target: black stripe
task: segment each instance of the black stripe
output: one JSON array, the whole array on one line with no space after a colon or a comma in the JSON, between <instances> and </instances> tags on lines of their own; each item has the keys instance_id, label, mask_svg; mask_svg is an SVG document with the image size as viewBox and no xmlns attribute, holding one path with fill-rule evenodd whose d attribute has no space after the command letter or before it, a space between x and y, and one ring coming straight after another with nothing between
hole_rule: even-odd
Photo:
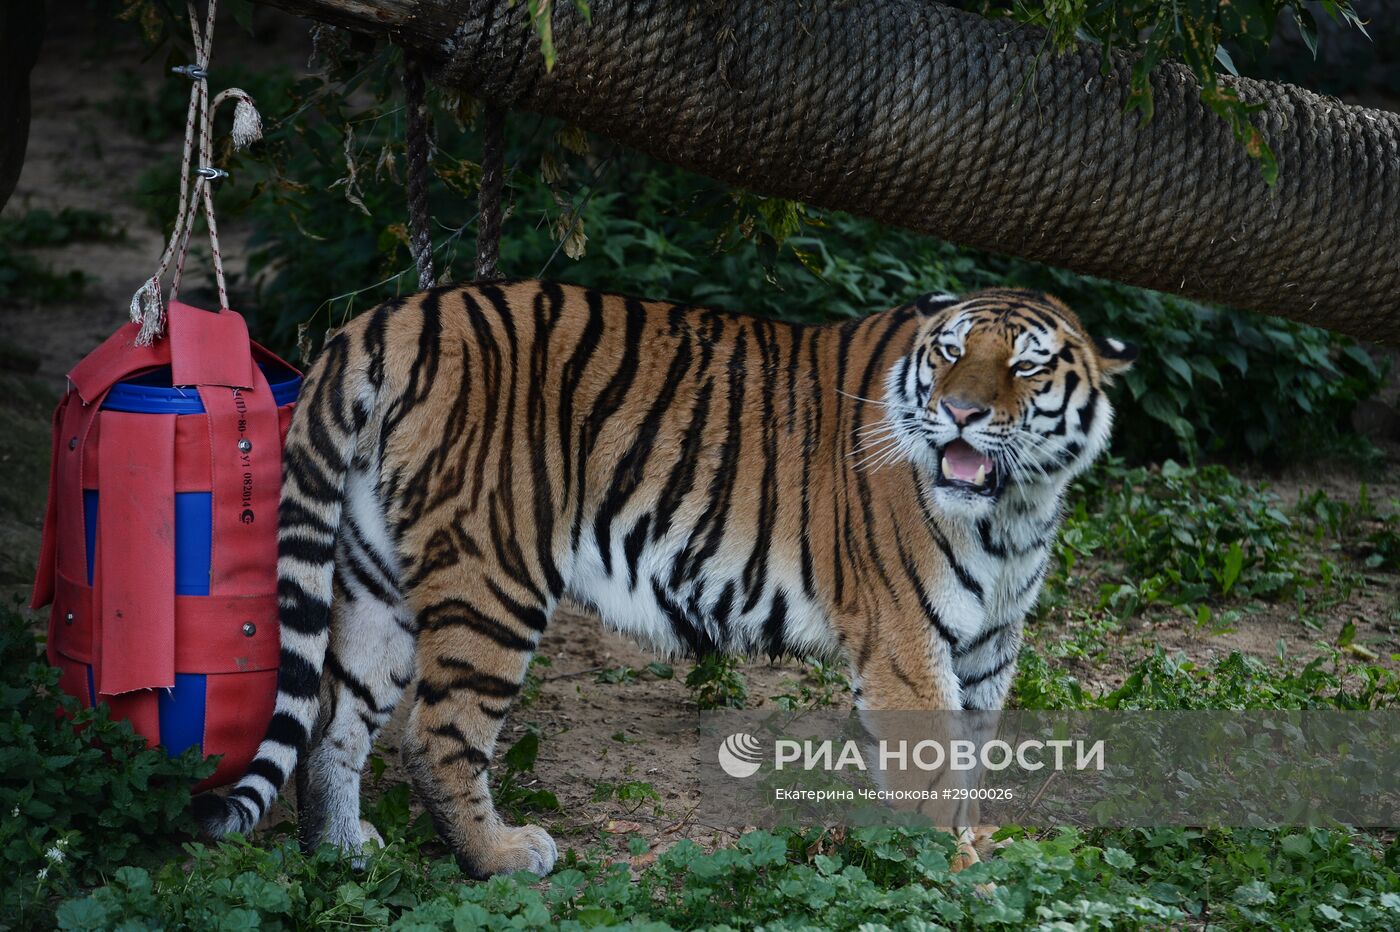
<instances>
[{"instance_id":1,"label":"black stripe","mask_svg":"<svg viewBox=\"0 0 1400 932\"><path fill-rule=\"evenodd\" d=\"M973 639L965 644L957 647L953 652L953 656L959 658L970 655L986 644L1000 633L1010 627L1012 623L1003 623L983 630Z\"/></svg>"},{"instance_id":2,"label":"black stripe","mask_svg":"<svg viewBox=\"0 0 1400 932\"><path fill-rule=\"evenodd\" d=\"M764 644L767 655L774 660L786 654L788 649L786 644L787 604L785 595L780 589L773 597L769 614L764 624Z\"/></svg>"},{"instance_id":3,"label":"black stripe","mask_svg":"<svg viewBox=\"0 0 1400 932\"><path fill-rule=\"evenodd\" d=\"M519 684L480 670L469 661L448 655L439 655L435 659L439 665L449 670L457 671L450 685L451 689L466 689L481 695L497 698L509 698L515 696L521 688Z\"/></svg>"},{"instance_id":4,"label":"black stripe","mask_svg":"<svg viewBox=\"0 0 1400 932\"><path fill-rule=\"evenodd\" d=\"M556 509L550 483L547 432L548 411L552 403L544 391L550 371L549 352L552 332L558 320L564 299L559 286L544 282L534 301L534 330L527 395L526 435L532 451L534 535L536 560L544 576L546 588L556 599L563 590L563 580L552 555ZM546 298L549 302L548 312L545 307Z\"/></svg>"},{"instance_id":5,"label":"black stripe","mask_svg":"<svg viewBox=\"0 0 1400 932\"><path fill-rule=\"evenodd\" d=\"M372 692L369 687L341 665L334 651L328 651L325 662L325 671L347 688L365 707L378 714L385 714L385 710L378 705Z\"/></svg>"},{"instance_id":6,"label":"black stripe","mask_svg":"<svg viewBox=\"0 0 1400 932\"><path fill-rule=\"evenodd\" d=\"M561 391L558 399L559 409L558 430L562 464L562 484L566 492L571 488L571 471L573 463L570 452L575 448L571 436L574 425L573 406L575 397L584 372L597 349L604 327L602 313L602 298L598 292L588 291L584 296L588 317L574 350L563 368L561 376Z\"/></svg>"},{"instance_id":7,"label":"black stripe","mask_svg":"<svg viewBox=\"0 0 1400 932\"><path fill-rule=\"evenodd\" d=\"M305 725L289 713L279 711L274 713L269 723L265 739L295 749L300 753L305 747L308 737Z\"/></svg>"},{"instance_id":8,"label":"black stripe","mask_svg":"<svg viewBox=\"0 0 1400 932\"><path fill-rule=\"evenodd\" d=\"M628 573L628 590L635 590L637 579L637 572L638 564L651 523L651 513L646 513L627 534L624 539L624 551Z\"/></svg>"},{"instance_id":9,"label":"black stripe","mask_svg":"<svg viewBox=\"0 0 1400 932\"><path fill-rule=\"evenodd\" d=\"M708 486L708 500L701 512L701 517L673 567L670 584L676 589L682 580L692 577L717 551L725 531L742 452L742 418L745 389L745 363L747 352L747 333L740 322L735 323L739 327L728 361L728 415L724 442L720 451L720 461ZM703 541L697 549L697 543L703 536Z\"/></svg>"},{"instance_id":10,"label":"black stripe","mask_svg":"<svg viewBox=\"0 0 1400 932\"><path fill-rule=\"evenodd\" d=\"M510 615L530 629L542 633L548 625L549 617L541 607L528 605L512 598L504 592L494 580L487 579L486 584L488 589L497 599Z\"/></svg>"},{"instance_id":11,"label":"black stripe","mask_svg":"<svg viewBox=\"0 0 1400 932\"><path fill-rule=\"evenodd\" d=\"M978 685L996 676L1006 670L1014 661L1014 656L1005 656L991 668L961 682L962 688L966 690Z\"/></svg>"},{"instance_id":12,"label":"black stripe","mask_svg":"<svg viewBox=\"0 0 1400 932\"><path fill-rule=\"evenodd\" d=\"M986 553L997 558L1005 558L1007 552L1005 546L992 539L991 522L989 518L982 518L977 523L977 529L982 547Z\"/></svg>"},{"instance_id":13,"label":"black stripe","mask_svg":"<svg viewBox=\"0 0 1400 932\"><path fill-rule=\"evenodd\" d=\"M686 496L693 488L702 452L705 429L708 423L710 406L714 387L713 380L706 379L697 394L695 404L677 456L677 465L671 472L660 496L655 511L656 519L652 529L652 540L658 540L669 531L673 517ZM701 370L705 365L704 360L711 350L707 347L702 353Z\"/></svg>"},{"instance_id":14,"label":"black stripe","mask_svg":"<svg viewBox=\"0 0 1400 932\"><path fill-rule=\"evenodd\" d=\"M256 758L248 766L244 774L244 780L248 777L260 777L266 780L276 790L280 790L286 779L286 775L276 763L266 758ZM259 799L262 797L254 791L254 797Z\"/></svg>"},{"instance_id":15,"label":"black stripe","mask_svg":"<svg viewBox=\"0 0 1400 932\"><path fill-rule=\"evenodd\" d=\"M776 330L770 321L755 322L754 331L763 369L761 404L762 445L763 471L760 483L758 521L753 548L743 570L742 580L748 595L743 609L746 613L755 607L762 595L773 529L777 516L778 491L777 486L778 426L775 420L775 399L780 351Z\"/></svg>"},{"instance_id":16,"label":"black stripe","mask_svg":"<svg viewBox=\"0 0 1400 932\"><path fill-rule=\"evenodd\" d=\"M626 320L623 341L623 355L612 377L596 400L582 428L576 456L576 499L578 504L572 531L572 548L577 549L582 524L583 510L581 503L585 500L587 463L605 424L621 406L635 377L638 364L642 331L645 318L645 310L641 303L630 299L625 302Z\"/></svg>"},{"instance_id":17,"label":"black stripe","mask_svg":"<svg viewBox=\"0 0 1400 932\"><path fill-rule=\"evenodd\" d=\"M278 691L300 699L315 698L319 692L321 672L315 664L289 648L283 647L280 651L277 684Z\"/></svg>"},{"instance_id":18,"label":"black stripe","mask_svg":"<svg viewBox=\"0 0 1400 932\"><path fill-rule=\"evenodd\" d=\"M334 557L334 540L330 538L318 540L306 538L294 532L294 529L288 529L289 533L279 534L278 547L278 559L293 559L312 566L321 567L331 563Z\"/></svg>"},{"instance_id":19,"label":"black stripe","mask_svg":"<svg viewBox=\"0 0 1400 932\"><path fill-rule=\"evenodd\" d=\"M506 649L520 651L533 651L536 645L534 640L521 636L504 623L488 616L467 602L457 599L449 599L426 608L417 615L421 630L436 630L457 626L464 627Z\"/></svg>"},{"instance_id":20,"label":"black stripe","mask_svg":"<svg viewBox=\"0 0 1400 932\"><path fill-rule=\"evenodd\" d=\"M622 509L643 482L646 474L646 466L657 437L661 423L692 364L693 356L690 333L683 333L665 376L662 390L639 425L634 440L619 460L606 493L594 519L594 535L602 560L604 573L612 575L612 549L611 526Z\"/></svg>"},{"instance_id":21,"label":"black stripe","mask_svg":"<svg viewBox=\"0 0 1400 932\"><path fill-rule=\"evenodd\" d=\"M896 526L894 533L897 551L908 582L912 587L922 609L927 623L936 630L940 637L949 644L950 649L956 654L959 641L958 636L949 629L931 600L914 560L904 546Z\"/></svg>"},{"instance_id":22,"label":"black stripe","mask_svg":"<svg viewBox=\"0 0 1400 932\"><path fill-rule=\"evenodd\" d=\"M718 645L704 626L688 616L681 605L672 600L658 579L652 578L653 594L669 621L676 637L686 645L692 655L698 658L717 651Z\"/></svg>"}]
</instances>

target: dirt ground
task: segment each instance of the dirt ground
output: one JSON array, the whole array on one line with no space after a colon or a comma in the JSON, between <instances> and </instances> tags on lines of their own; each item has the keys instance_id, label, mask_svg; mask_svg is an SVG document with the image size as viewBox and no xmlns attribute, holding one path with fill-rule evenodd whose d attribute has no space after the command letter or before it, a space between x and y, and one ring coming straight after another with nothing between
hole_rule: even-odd
<instances>
[{"instance_id":1,"label":"dirt ground","mask_svg":"<svg viewBox=\"0 0 1400 932\"><path fill-rule=\"evenodd\" d=\"M0 436L0 466L20 488L19 505L0 517L0 542L10 557L0 581L0 597L26 590L25 568L34 563L47 469L48 407L63 388L63 374L85 353L125 320L131 294L152 270L163 247L162 239L129 195L154 154L152 145L132 135L113 114L112 62L121 61L147 83L169 80L156 60L143 63L136 47L94 50L92 38L58 22L44 48L34 79L34 117L28 157L17 193L4 211L12 217L39 208L83 207L107 212L125 234L116 242L78 244L38 252L55 269L83 269L93 280L81 299L67 303L0 307L0 359L7 360L6 385L22 382L37 400L4 409L4 436ZM696 705L683 681L690 664L679 662L670 680L643 674L631 683L599 682L599 673L624 666L641 672L655 657L601 628L595 620L573 610L561 612L544 639L542 651L552 665L536 669L542 683L537 699L511 717L503 747L533 725L543 738L535 773L539 786L557 793L561 810L539 817L564 843L584 848L599 844L625 857L627 835L641 834L654 852L683 836L713 844L729 833L695 820L696 786L691 778L698 756ZM1269 660L1282 639L1292 657L1310 656L1318 642L1334 642L1343 624L1355 619L1359 640L1385 661L1400 648L1394 580L1378 577L1372 586L1328 611L1321 629L1306 628L1286 604L1245 614L1229 632L1210 633L1184 617L1139 621L1119 633L1113 661L1077 671L1088 686L1118 686L1126 661L1159 646L1205 662L1236 649ZM1362 476L1330 463L1328 475L1303 470L1271 480L1285 503L1321 483L1335 496L1354 499L1364 479L1378 503L1400 497L1400 481L1391 456L1381 468ZM310 47L304 29L289 19L258 45L230 24L221 33L218 56L302 67ZM751 705L769 703L803 675L805 665L790 662L744 666ZM649 782L661 799L638 804L594 799L598 783ZM396 719L379 748L390 769L369 791L399 779ZM221 229L231 272L238 275L241 244L250 232L230 223ZM1034 635L1042 639L1064 636L1066 629L1052 621ZM176 151L182 126L173 126L160 151ZM192 284L208 281L198 265L187 273Z\"/></svg>"}]
</instances>

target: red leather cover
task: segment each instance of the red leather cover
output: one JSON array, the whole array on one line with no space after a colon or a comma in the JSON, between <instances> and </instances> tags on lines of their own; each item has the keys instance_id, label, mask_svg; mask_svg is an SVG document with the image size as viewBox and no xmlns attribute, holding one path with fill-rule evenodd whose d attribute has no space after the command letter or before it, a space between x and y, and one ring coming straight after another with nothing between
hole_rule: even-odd
<instances>
[{"instance_id":1,"label":"red leather cover","mask_svg":"<svg viewBox=\"0 0 1400 932\"><path fill-rule=\"evenodd\" d=\"M48 659L61 670L60 687L89 703L88 666L97 697L154 743L160 740L159 690L173 686L176 673L205 675L204 753L225 755L216 772L200 788L233 782L250 762L274 707L279 650L276 595L276 531L282 443L290 422L291 405L279 409L258 361L292 368L250 340L242 317L226 309L214 314L175 302L168 306L168 336L149 347L135 346L136 324L125 325L82 360L69 374L70 390L55 409L50 486L40 561L30 604L37 608L51 602ZM208 596L176 596L174 576L174 492L210 492L212 509L210 585ZM180 416L99 411L111 386L124 379L169 364L175 385L196 385L206 413ZM100 490L93 578L89 587L82 490Z\"/></svg>"}]
</instances>

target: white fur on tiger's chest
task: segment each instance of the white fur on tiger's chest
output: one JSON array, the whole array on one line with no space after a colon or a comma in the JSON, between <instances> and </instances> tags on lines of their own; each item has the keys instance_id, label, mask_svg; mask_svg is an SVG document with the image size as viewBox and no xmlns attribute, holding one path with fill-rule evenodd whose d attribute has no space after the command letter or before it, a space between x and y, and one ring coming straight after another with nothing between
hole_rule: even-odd
<instances>
[{"instance_id":1,"label":"white fur on tiger's chest","mask_svg":"<svg viewBox=\"0 0 1400 932\"><path fill-rule=\"evenodd\" d=\"M933 605L947 630L954 635L961 646L974 641L986 631L1020 624L1037 599L1057 525L1058 501L1039 503L1028 513L994 523L984 538L972 525L948 526L948 539L958 569L945 563L928 587Z\"/></svg>"},{"instance_id":2,"label":"white fur on tiger's chest","mask_svg":"<svg viewBox=\"0 0 1400 932\"><path fill-rule=\"evenodd\" d=\"M786 652L813 657L833 656L837 649L834 628L821 610L804 595L799 571L776 561L770 562L758 594L744 584L748 551L724 546L677 578L676 565L685 562L688 547L693 545L689 528L675 528L658 540L649 540L634 554L627 553L625 532L615 534L608 559L586 533L574 558L568 589L570 596L594 608L605 625L664 655L680 655L694 649L696 642L722 652L763 654L774 633L780 634Z\"/></svg>"}]
</instances>

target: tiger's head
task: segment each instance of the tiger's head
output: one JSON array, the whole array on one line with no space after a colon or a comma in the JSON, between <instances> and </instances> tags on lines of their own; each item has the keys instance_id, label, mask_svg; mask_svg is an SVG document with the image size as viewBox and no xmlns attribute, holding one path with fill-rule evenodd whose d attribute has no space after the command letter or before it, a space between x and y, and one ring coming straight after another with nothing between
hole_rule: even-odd
<instances>
[{"instance_id":1,"label":"tiger's head","mask_svg":"<svg viewBox=\"0 0 1400 932\"><path fill-rule=\"evenodd\" d=\"M1091 338L1074 312L1053 297L1028 291L991 290L959 298L929 296L918 303L926 319L918 331L913 351L892 367L888 375L886 413L906 453L932 477L935 501L946 511L977 516L991 509L1010 485L1032 493L1035 486L1060 488L1090 464L1108 442L1113 411L1104 389L1113 376L1126 370L1137 356L1136 348L1119 340Z\"/></svg>"}]
</instances>

